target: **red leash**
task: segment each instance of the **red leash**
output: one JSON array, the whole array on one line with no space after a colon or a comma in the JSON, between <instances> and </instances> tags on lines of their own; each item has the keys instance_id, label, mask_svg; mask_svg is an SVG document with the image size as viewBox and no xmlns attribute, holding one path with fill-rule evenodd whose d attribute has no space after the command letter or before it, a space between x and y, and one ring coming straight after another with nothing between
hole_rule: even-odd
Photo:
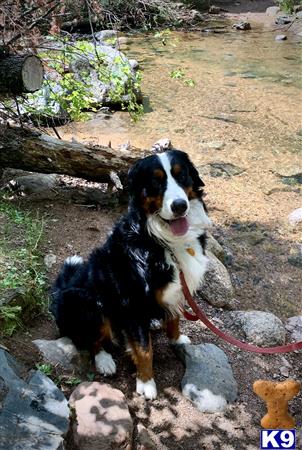
<instances>
[{"instance_id":1,"label":"red leash","mask_svg":"<svg viewBox=\"0 0 302 450\"><path fill-rule=\"evenodd\" d=\"M184 295L189 305L195 314L194 315L185 310L182 312L185 318L191 321L195 321L200 320L214 333L227 342L244 350L250 352L267 354L284 353L291 352L302 349L302 341L286 345L279 346L273 347L260 347L251 344L245 343L223 332L218 328L209 320L205 314L196 303L191 295L182 271L180 271L180 278Z\"/></svg>"}]
</instances>

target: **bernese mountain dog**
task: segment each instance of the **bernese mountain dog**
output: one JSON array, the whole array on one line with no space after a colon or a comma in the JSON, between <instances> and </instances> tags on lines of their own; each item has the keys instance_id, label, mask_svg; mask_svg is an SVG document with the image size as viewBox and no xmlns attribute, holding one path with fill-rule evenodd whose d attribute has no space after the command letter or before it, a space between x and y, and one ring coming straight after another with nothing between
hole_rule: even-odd
<instances>
[{"instance_id":1,"label":"bernese mountain dog","mask_svg":"<svg viewBox=\"0 0 302 450\"><path fill-rule=\"evenodd\" d=\"M129 197L128 211L115 225L104 245L94 250L86 262L80 256L72 256L66 259L54 285L50 309L56 320L61 336L68 336L79 349L87 349L94 355L96 368L103 375L115 374L116 365L108 350L110 342L122 338L137 368L136 391L147 399L154 399L158 395L153 375L153 363L150 324L153 319L161 320L167 336L174 345L190 342L189 338L179 332L179 318L184 302L179 273L181 269L192 294L200 285L207 266L207 258L205 254L205 232L210 223L203 199L203 182L187 154L179 150L170 150L163 153L151 155L137 161L128 173Z\"/></svg>"}]
</instances>

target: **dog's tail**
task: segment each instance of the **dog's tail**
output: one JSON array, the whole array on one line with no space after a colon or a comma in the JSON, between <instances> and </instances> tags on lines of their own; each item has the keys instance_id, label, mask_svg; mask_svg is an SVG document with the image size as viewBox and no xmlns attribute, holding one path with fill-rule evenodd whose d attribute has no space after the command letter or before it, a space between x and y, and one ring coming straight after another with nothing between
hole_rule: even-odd
<instances>
[{"instance_id":1,"label":"dog's tail","mask_svg":"<svg viewBox=\"0 0 302 450\"><path fill-rule=\"evenodd\" d=\"M55 290L63 290L70 287L70 285L74 276L84 264L83 258L77 255L76 255L69 257L65 260L63 265L58 276L54 286Z\"/></svg>"},{"instance_id":2,"label":"dog's tail","mask_svg":"<svg viewBox=\"0 0 302 450\"><path fill-rule=\"evenodd\" d=\"M63 297L63 292L72 289L75 281L78 275L79 271L83 268L84 262L82 257L75 255L66 259L52 287L51 292L51 300L49 310L54 316L57 321L60 314L59 311L61 307L64 302Z\"/></svg>"}]
</instances>

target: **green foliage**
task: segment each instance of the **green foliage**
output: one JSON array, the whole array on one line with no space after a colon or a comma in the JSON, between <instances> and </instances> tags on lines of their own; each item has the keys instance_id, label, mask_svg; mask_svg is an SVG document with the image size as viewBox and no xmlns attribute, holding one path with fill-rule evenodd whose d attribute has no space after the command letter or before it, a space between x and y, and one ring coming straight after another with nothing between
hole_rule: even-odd
<instances>
[{"instance_id":1,"label":"green foliage","mask_svg":"<svg viewBox=\"0 0 302 450\"><path fill-rule=\"evenodd\" d=\"M36 369L40 370L42 372L47 376L51 376L53 372L53 367L49 364L42 363L40 364L36 364Z\"/></svg>"},{"instance_id":2,"label":"green foliage","mask_svg":"<svg viewBox=\"0 0 302 450\"><path fill-rule=\"evenodd\" d=\"M292 13L294 10L294 5L297 3L293 0L279 0L279 5L280 9L288 13Z\"/></svg>"},{"instance_id":3,"label":"green foliage","mask_svg":"<svg viewBox=\"0 0 302 450\"><path fill-rule=\"evenodd\" d=\"M185 75L183 71L181 70L183 69L175 69L170 72L170 77L173 79L182 79Z\"/></svg>"},{"instance_id":4,"label":"green foliage","mask_svg":"<svg viewBox=\"0 0 302 450\"><path fill-rule=\"evenodd\" d=\"M190 78L186 78L184 81L185 84L190 87L194 87L195 86L195 82L194 80Z\"/></svg>"},{"instance_id":5,"label":"green foliage","mask_svg":"<svg viewBox=\"0 0 302 450\"><path fill-rule=\"evenodd\" d=\"M185 74L183 70L179 68L174 70L173 69L170 73L170 77L173 79L180 80L182 80L185 85L189 87L193 87L195 86L195 82L193 79L189 78L185 78Z\"/></svg>"},{"instance_id":6,"label":"green foliage","mask_svg":"<svg viewBox=\"0 0 302 450\"><path fill-rule=\"evenodd\" d=\"M0 333L4 335L12 335L16 328L21 325L22 321L26 314L30 315L41 310L45 305L46 299L46 283L44 274L38 249L43 230L43 222L37 218L33 218L30 214L25 213L3 201L0 201L0 217L1 221L0 244L0 263L1 267L0 278L0 299L5 300L0 303ZM11 298L8 302L4 301L11 296Z\"/></svg>"},{"instance_id":7,"label":"green foliage","mask_svg":"<svg viewBox=\"0 0 302 450\"><path fill-rule=\"evenodd\" d=\"M141 72L133 73L127 59L120 57L115 58L113 66L109 68L106 59L106 55L102 54L95 48L93 43L86 41L79 41L72 43L63 41L64 46L60 51L56 50L40 53L39 55L46 63L52 72L52 78L45 80L42 90L49 92L49 101L47 106L43 106L39 113L51 117L54 113L52 104L58 103L62 111L66 111L71 120L76 121L80 121L87 120L91 115L86 111L96 111L96 102L93 96L88 72L84 65L77 76L73 73L68 71L70 66L75 60L80 58L94 70L96 71L100 82L111 86L108 95L108 101L112 103L121 104L122 108L128 111L135 121L143 112L143 107L138 103L136 93L140 91L141 79ZM24 102L23 106L27 113L38 113L33 106L41 94L41 91L27 95L28 102Z\"/></svg>"}]
</instances>

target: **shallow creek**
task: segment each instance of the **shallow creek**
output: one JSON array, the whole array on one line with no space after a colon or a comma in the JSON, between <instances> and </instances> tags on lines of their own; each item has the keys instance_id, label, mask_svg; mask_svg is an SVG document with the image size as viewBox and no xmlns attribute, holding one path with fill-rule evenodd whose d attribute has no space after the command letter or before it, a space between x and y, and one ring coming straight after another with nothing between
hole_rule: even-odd
<instances>
[{"instance_id":1,"label":"shallow creek","mask_svg":"<svg viewBox=\"0 0 302 450\"><path fill-rule=\"evenodd\" d=\"M160 138L169 137L175 147L187 151L200 169L206 184L207 198L211 215L218 226L225 226L236 224L254 224L270 231L278 247L286 246L280 261L279 271L285 273L281 265L287 261L287 251L302 242L302 235L288 226L287 216L292 210L301 206L301 178L281 178L302 172L302 37L288 35L288 41L275 42L275 32L253 27L252 32L199 33L170 33L164 46L162 40L151 35L131 36L122 49L130 57L137 59L143 72L143 87L145 114L138 122L132 123L127 113L118 111L108 120L104 120L103 115L97 115L90 121L62 127L60 132L64 138L73 138L86 142L105 144L111 141L113 148L128 141L136 147L147 148ZM209 163L228 163L235 166L235 176L214 176ZM293 305L291 312L298 312L297 289L293 299L282 300ZM302 269L288 268L294 271L285 282L285 290ZM170 72L182 70L184 77L177 79L171 78ZM185 82L186 78L194 81L194 86L188 86ZM273 267L267 267L271 274ZM266 270L262 266L257 271Z\"/></svg>"}]
</instances>

